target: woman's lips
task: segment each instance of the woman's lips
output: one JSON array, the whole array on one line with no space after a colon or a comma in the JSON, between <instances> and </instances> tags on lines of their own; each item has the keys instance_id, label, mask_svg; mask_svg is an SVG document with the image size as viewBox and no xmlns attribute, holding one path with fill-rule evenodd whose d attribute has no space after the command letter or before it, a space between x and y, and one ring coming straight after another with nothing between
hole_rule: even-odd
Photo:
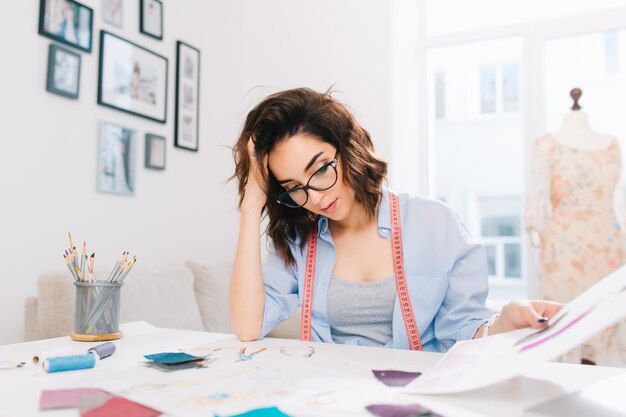
<instances>
[{"instance_id":1,"label":"woman's lips","mask_svg":"<svg viewBox=\"0 0 626 417\"><path fill-rule=\"evenodd\" d=\"M336 199L326 207L321 209L323 212L328 213L332 211L333 211L336 206L336 205L338 198Z\"/></svg>"}]
</instances>

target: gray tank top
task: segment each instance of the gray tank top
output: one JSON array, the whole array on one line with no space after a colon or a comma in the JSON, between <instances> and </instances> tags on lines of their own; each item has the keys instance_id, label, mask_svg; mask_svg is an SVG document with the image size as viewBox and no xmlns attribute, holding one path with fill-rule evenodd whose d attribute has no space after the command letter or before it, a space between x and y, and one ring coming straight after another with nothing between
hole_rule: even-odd
<instances>
[{"instance_id":1,"label":"gray tank top","mask_svg":"<svg viewBox=\"0 0 626 417\"><path fill-rule=\"evenodd\" d=\"M392 325L393 311L396 292L395 277L367 283L358 283L342 280L332 276L329 284L327 305L329 322L333 341L337 343L342 343L382 347L392 339Z\"/></svg>"}]
</instances>

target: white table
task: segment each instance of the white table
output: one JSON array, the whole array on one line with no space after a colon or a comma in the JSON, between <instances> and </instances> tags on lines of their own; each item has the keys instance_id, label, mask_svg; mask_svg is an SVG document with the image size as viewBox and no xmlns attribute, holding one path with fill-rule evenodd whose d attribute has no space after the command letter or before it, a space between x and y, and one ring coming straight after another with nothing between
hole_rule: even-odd
<instances>
[{"instance_id":1,"label":"white table","mask_svg":"<svg viewBox=\"0 0 626 417\"><path fill-rule=\"evenodd\" d=\"M103 360L93 369L48 374L31 362L32 356L47 350L69 346L77 353L83 353L96 343L75 342L66 337L0 346L0 360L27 360L27 366L14 370L0 371L0 417L41 415L50 417L79 416L76 409L39 411L38 407L41 390L48 389L96 387L108 389L112 387L129 387L139 384L155 384L186 380L203 380L212 385L212 390L227 386L239 375L246 380L241 386L241 392L262 394L276 381L293 381L294 386L326 390L311 400L281 403L279 399L274 403L290 415L372 416L362 407L373 402L419 403L447 416L511 416L524 416L527 408L575 391L594 382L625 372L624 369L554 363L542 363L527 371L525 375L490 387L462 394L439 396L418 396L399 393L399 389L385 387L372 376L371 369L396 369L410 371L425 371L442 356L434 353L300 342L291 340L267 339L251 343L238 342L233 335L155 328L141 321L122 325L125 336L116 342L117 352L111 357ZM166 373L141 365L145 354L189 348L200 345L223 346L213 354L218 360L205 369ZM266 351L256 354L251 361L236 362L238 347L247 346L250 353L266 346ZM172 407L165 414L186 416L193 415L190 408ZM310 359L300 355L302 345L312 345L316 350ZM194 412L201 410L203 415L211 416L212 406L204 405L194 407ZM130 391L129 398L145 398L146 392ZM167 392L155 394L161 401L167 401ZM287 355L280 352L280 346L287 346ZM242 403L234 397L232 404ZM285 392L292 388L284 384ZM343 387L351 387L343 394Z\"/></svg>"}]
</instances>

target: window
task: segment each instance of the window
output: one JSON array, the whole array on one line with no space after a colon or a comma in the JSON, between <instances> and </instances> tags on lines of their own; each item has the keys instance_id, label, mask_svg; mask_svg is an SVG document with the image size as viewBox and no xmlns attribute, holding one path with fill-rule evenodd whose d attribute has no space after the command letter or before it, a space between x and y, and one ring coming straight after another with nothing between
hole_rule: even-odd
<instances>
[{"instance_id":1,"label":"window","mask_svg":"<svg viewBox=\"0 0 626 417\"><path fill-rule=\"evenodd\" d=\"M619 73L620 64L619 59L619 31L612 31L604 33L604 44L605 66L605 71L607 75Z\"/></svg>"},{"instance_id":2,"label":"window","mask_svg":"<svg viewBox=\"0 0 626 417\"><path fill-rule=\"evenodd\" d=\"M428 16L426 23L427 36L432 36L498 27L566 16L571 16L604 10L608 10L625 6L623 0L549 0L504 1L498 0L425 0Z\"/></svg>"},{"instance_id":3,"label":"window","mask_svg":"<svg viewBox=\"0 0 626 417\"><path fill-rule=\"evenodd\" d=\"M523 138L520 99L519 64L522 51L519 36L492 40L430 48L427 54L430 85L429 102L436 108L440 103L442 76L445 72L445 87L454 93L446 104L444 121L434 111L428 125L435 127L431 131L431 145L433 156L433 173L436 197L447 202L458 212L471 234L485 245L489 275L492 282L521 283L523 274L523 254L521 221L523 186ZM501 117L504 112L510 112L506 118ZM494 180L494 173L498 173L498 180ZM476 73L477 77L467 77Z\"/></svg>"},{"instance_id":4,"label":"window","mask_svg":"<svg viewBox=\"0 0 626 417\"><path fill-rule=\"evenodd\" d=\"M436 113L435 117L438 119L445 119L445 104L446 106L445 97L445 73L442 71L437 71L435 75L435 109Z\"/></svg>"},{"instance_id":5,"label":"window","mask_svg":"<svg viewBox=\"0 0 626 417\"><path fill-rule=\"evenodd\" d=\"M485 245L490 282L490 298L499 299L533 297L538 275L538 250L530 247L521 223L521 214L533 140L559 128L565 114L571 110L570 89L580 87L583 91L581 105L588 114L590 126L600 133L611 133L621 142L622 158L626 162L626 118L619 117L626 91L626 8L623 0L557 0L550 2L535 0L519 3L479 0L472 2L457 0L428 0L417 3L418 14L425 23L423 37L419 37L419 62L416 69L419 84L427 87L426 104L418 111L419 130L417 147L412 144L401 149L418 149L419 176L415 190L446 201L456 210L472 234ZM626 168L622 180L626 182Z\"/></svg>"},{"instance_id":6,"label":"window","mask_svg":"<svg viewBox=\"0 0 626 417\"><path fill-rule=\"evenodd\" d=\"M620 61L626 59L626 28L618 31L600 32L550 39L544 43L544 99L546 115L547 132L554 132L560 127L564 115L571 111L572 101L569 95L571 89L575 87L581 88L583 93L579 103L587 114L591 128L598 132L614 135L621 144L622 158L626 161L626 118L622 117L626 92L626 68L620 65ZM623 169L622 178L626 176Z\"/></svg>"},{"instance_id":7,"label":"window","mask_svg":"<svg viewBox=\"0 0 626 417\"><path fill-rule=\"evenodd\" d=\"M478 204L481 217L481 234L480 238L488 248L487 253L490 277L495 280L505 281L510 279L519 280L522 276L522 246L521 219L521 196L480 197Z\"/></svg>"},{"instance_id":8,"label":"window","mask_svg":"<svg viewBox=\"0 0 626 417\"><path fill-rule=\"evenodd\" d=\"M519 100L518 63L507 63L509 64L485 66L481 67L480 72L480 110L481 114L509 112L514 112L519 110Z\"/></svg>"},{"instance_id":9,"label":"window","mask_svg":"<svg viewBox=\"0 0 626 417\"><path fill-rule=\"evenodd\" d=\"M480 68L480 112L484 114L496 112L496 70L495 66L488 66Z\"/></svg>"},{"instance_id":10,"label":"window","mask_svg":"<svg viewBox=\"0 0 626 417\"><path fill-rule=\"evenodd\" d=\"M519 110L519 66L516 62L503 65L502 70L502 110L505 112L513 112Z\"/></svg>"}]
</instances>

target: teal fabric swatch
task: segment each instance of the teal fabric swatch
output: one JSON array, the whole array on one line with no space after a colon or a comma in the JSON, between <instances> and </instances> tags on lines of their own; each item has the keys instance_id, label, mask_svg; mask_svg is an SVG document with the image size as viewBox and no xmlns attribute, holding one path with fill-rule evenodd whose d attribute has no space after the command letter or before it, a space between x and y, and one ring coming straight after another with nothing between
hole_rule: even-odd
<instances>
[{"instance_id":1,"label":"teal fabric swatch","mask_svg":"<svg viewBox=\"0 0 626 417\"><path fill-rule=\"evenodd\" d=\"M167 364L175 364L193 361L199 360L204 358L191 355L181 352L162 352L164 353L159 353L147 355L143 357L147 359L158 363Z\"/></svg>"},{"instance_id":2,"label":"teal fabric swatch","mask_svg":"<svg viewBox=\"0 0 626 417\"><path fill-rule=\"evenodd\" d=\"M261 408L248 411L241 414L232 415L228 417L291 417L284 413L276 407L268 407L266 408ZM218 417L227 417L225 416L215 416Z\"/></svg>"}]
</instances>

